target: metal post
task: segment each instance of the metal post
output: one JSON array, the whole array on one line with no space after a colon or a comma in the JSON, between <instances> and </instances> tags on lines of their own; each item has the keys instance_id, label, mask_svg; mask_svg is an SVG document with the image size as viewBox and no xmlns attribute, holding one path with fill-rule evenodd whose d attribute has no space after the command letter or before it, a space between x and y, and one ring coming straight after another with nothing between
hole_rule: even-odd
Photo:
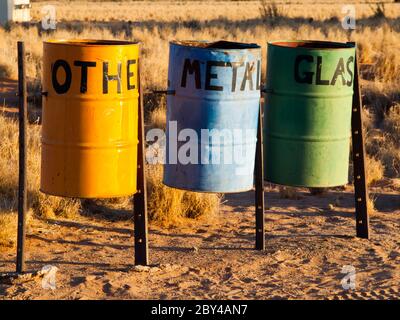
<instances>
[{"instance_id":1,"label":"metal post","mask_svg":"<svg viewBox=\"0 0 400 320\"><path fill-rule=\"evenodd\" d=\"M27 108L26 85L25 58L25 51L24 42L18 42L18 85L19 107L19 179L18 202L18 225L17 250L16 273L22 273L25 269L25 247L26 225L27 197L27 185L26 166L27 162L26 155L27 127Z\"/></svg>"},{"instance_id":2,"label":"metal post","mask_svg":"<svg viewBox=\"0 0 400 320\"><path fill-rule=\"evenodd\" d=\"M256 242L255 244L256 250L265 250L265 232L264 209L264 176L263 153L263 108L260 100L259 117L257 135L256 157L255 160L255 202L256 224Z\"/></svg>"},{"instance_id":3,"label":"metal post","mask_svg":"<svg viewBox=\"0 0 400 320\"><path fill-rule=\"evenodd\" d=\"M352 129L352 145L354 178L355 198L356 222L356 231L357 237L369 239L369 219L367 202L369 197L367 188L366 177L366 172L364 135L362 123L362 103L359 80L359 69L357 59L357 51L356 53L355 61L354 88L353 100L352 119L351 123Z\"/></svg>"},{"instance_id":4,"label":"metal post","mask_svg":"<svg viewBox=\"0 0 400 320\"><path fill-rule=\"evenodd\" d=\"M148 237L147 214L147 194L146 187L145 164L145 150L144 127L144 117L143 94L143 90L140 77L141 77L140 66L140 59L138 59L138 86L139 90L138 123L138 155L137 176L137 192L134 196L134 226L135 248L135 265L148 265Z\"/></svg>"}]
</instances>

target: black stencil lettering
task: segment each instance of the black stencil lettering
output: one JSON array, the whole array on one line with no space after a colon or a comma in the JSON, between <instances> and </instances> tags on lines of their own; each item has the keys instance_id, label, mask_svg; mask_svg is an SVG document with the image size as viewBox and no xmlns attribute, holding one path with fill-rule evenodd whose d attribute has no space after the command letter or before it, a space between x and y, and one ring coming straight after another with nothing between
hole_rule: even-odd
<instances>
[{"instance_id":1,"label":"black stencil lettering","mask_svg":"<svg viewBox=\"0 0 400 320\"><path fill-rule=\"evenodd\" d=\"M310 63L313 62L313 56L307 55L298 55L296 58L295 62L294 75L295 81L299 83L303 83L312 84L314 72L303 72L303 77L300 76L299 72L299 68L300 64L302 61L306 61Z\"/></svg>"},{"instance_id":2,"label":"black stencil lettering","mask_svg":"<svg viewBox=\"0 0 400 320\"><path fill-rule=\"evenodd\" d=\"M134 72L131 71L130 68L131 65L136 64L136 60L132 59L134 60L128 60L127 63L127 89L130 90L135 89L135 85L130 83L131 78L134 76Z\"/></svg>"},{"instance_id":3,"label":"black stencil lettering","mask_svg":"<svg viewBox=\"0 0 400 320\"><path fill-rule=\"evenodd\" d=\"M121 93L121 76L122 64L120 63L118 63L118 74L116 75L110 75L108 74L109 66L108 62L103 62L103 94L107 94L108 92L108 85L109 81L117 81L117 93Z\"/></svg>"},{"instance_id":4,"label":"black stencil lettering","mask_svg":"<svg viewBox=\"0 0 400 320\"><path fill-rule=\"evenodd\" d=\"M193 60L192 64L189 59L185 59L182 76L181 83L181 87L186 87L187 78L187 74L195 74L195 83L196 89L201 89L201 79L200 68L200 64L198 60Z\"/></svg>"},{"instance_id":5,"label":"black stencil lettering","mask_svg":"<svg viewBox=\"0 0 400 320\"><path fill-rule=\"evenodd\" d=\"M319 85L329 85L329 80L325 80L321 79L322 67L322 58L323 57L319 56L317 58L317 65L316 80L316 84Z\"/></svg>"},{"instance_id":6,"label":"black stencil lettering","mask_svg":"<svg viewBox=\"0 0 400 320\"><path fill-rule=\"evenodd\" d=\"M257 75L256 90L260 90L261 78L261 60L257 60Z\"/></svg>"},{"instance_id":7,"label":"black stencil lettering","mask_svg":"<svg viewBox=\"0 0 400 320\"><path fill-rule=\"evenodd\" d=\"M342 84L343 86L346 85L346 80L344 76L345 70L343 58L340 58L338 64L337 64L335 72L331 81L331 85L335 85L337 79L339 75L341 76L342 80Z\"/></svg>"},{"instance_id":8,"label":"black stencil lettering","mask_svg":"<svg viewBox=\"0 0 400 320\"><path fill-rule=\"evenodd\" d=\"M231 62L215 61L207 61L206 70L206 76L205 89L208 90L219 91L223 91L223 87L219 86L211 85L211 79L217 79L218 77L216 73L212 73L212 67L224 67L231 66Z\"/></svg>"},{"instance_id":9,"label":"black stencil lettering","mask_svg":"<svg viewBox=\"0 0 400 320\"><path fill-rule=\"evenodd\" d=\"M253 90L253 79L252 75L253 71L254 63L247 62L244 76L243 81L242 81L240 90L243 91L244 91L247 83L248 80L249 82L249 86L250 90Z\"/></svg>"},{"instance_id":10,"label":"black stencil lettering","mask_svg":"<svg viewBox=\"0 0 400 320\"><path fill-rule=\"evenodd\" d=\"M86 61L75 61L74 64L74 66L81 67L81 78L80 89L80 93L86 93L87 91L87 84L88 68L90 67L94 67L96 66L96 62Z\"/></svg>"},{"instance_id":11,"label":"black stencil lettering","mask_svg":"<svg viewBox=\"0 0 400 320\"><path fill-rule=\"evenodd\" d=\"M69 89L71 85L72 78L72 74L71 69L67 61L63 60L57 60L52 66L52 84L54 89L58 94L62 94L66 93ZM60 84L57 79L57 74L58 70L60 67L64 69L66 75L64 84Z\"/></svg>"},{"instance_id":12,"label":"black stencil lettering","mask_svg":"<svg viewBox=\"0 0 400 320\"><path fill-rule=\"evenodd\" d=\"M242 62L231 62L232 70L232 87L231 91L234 92L236 91L237 75L237 70L238 68L243 66L245 64Z\"/></svg>"},{"instance_id":13,"label":"black stencil lettering","mask_svg":"<svg viewBox=\"0 0 400 320\"><path fill-rule=\"evenodd\" d=\"M350 75L350 80L346 83L348 87L352 86L353 82L353 72L351 68L350 69L350 64L354 62L354 60L353 56L350 56L346 63L347 71Z\"/></svg>"}]
</instances>

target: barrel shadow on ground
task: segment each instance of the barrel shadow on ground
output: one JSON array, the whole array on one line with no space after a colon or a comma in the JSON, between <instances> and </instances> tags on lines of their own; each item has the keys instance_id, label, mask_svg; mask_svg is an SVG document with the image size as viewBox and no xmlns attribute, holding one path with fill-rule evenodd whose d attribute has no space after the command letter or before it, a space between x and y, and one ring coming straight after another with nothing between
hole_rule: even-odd
<instances>
[{"instance_id":1,"label":"barrel shadow on ground","mask_svg":"<svg viewBox=\"0 0 400 320\"><path fill-rule=\"evenodd\" d=\"M204 237L198 234L189 234L179 233L179 231L175 233L170 231L168 232L163 232L159 230L156 230L150 229L149 233L152 234L162 236L172 237L187 238L196 238L200 239L204 238Z\"/></svg>"},{"instance_id":2,"label":"barrel shadow on ground","mask_svg":"<svg viewBox=\"0 0 400 320\"><path fill-rule=\"evenodd\" d=\"M117 266L114 264L104 263L82 262L73 261L59 260L31 260L27 261L28 266L29 265L48 265L46 264L55 265L65 265L82 266L86 266L95 267L100 269L104 269L112 271L125 271L128 269L127 268L131 267L131 264L126 264Z\"/></svg>"},{"instance_id":3,"label":"barrel shadow on ground","mask_svg":"<svg viewBox=\"0 0 400 320\"><path fill-rule=\"evenodd\" d=\"M323 215L339 215L345 217L353 215L347 212L339 212L340 208L351 209L355 209L355 204L354 193L346 191L340 192L332 190L323 195L312 195L307 192L299 191L297 193L301 199L289 199L281 198L278 191L266 191L264 196L266 209L265 211L266 215L271 214L285 214L285 212L278 213L269 211L268 207L292 207L300 210L296 214L312 216ZM225 194L224 199L226 200L225 204L235 208L235 212L245 212L250 210L254 210L254 190L249 192L234 194ZM370 192L370 196L375 200L375 208L380 212L385 213L400 209L400 195L390 193L374 192ZM302 212L301 209L306 209L311 207L322 209L317 212ZM327 208L332 204L336 210L331 210ZM340 203L336 204L336 199Z\"/></svg>"},{"instance_id":4,"label":"barrel shadow on ground","mask_svg":"<svg viewBox=\"0 0 400 320\"><path fill-rule=\"evenodd\" d=\"M52 239L50 240L37 235L29 235L28 238L37 240L49 243L53 243L55 242L59 244L66 245L71 245L79 247L80 246L99 247L104 248L106 247L119 250L124 249L130 249L134 247L133 245L115 244L111 244L97 243L90 240L74 241L65 240L59 239Z\"/></svg>"},{"instance_id":5,"label":"barrel shadow on ground","mask_svg":"<svg viewBox=\"0 0 400 320\"><path fill-rule=\"evenodd\" d=\"M272 191L265 190L264 195L265 204L266 208L271 207L280 207L283 205L301 209L302 208L316 207L320 206L324 208L335 199L340 199L341 203L340 206L345 208L354 206L354 194L351 192L347 192L327 191L327 193L323 195L311 195L310 193L300 190L295 192L299 198L297 199L289 199L281 197L278 190L270 190ZM248 192L232 194L225 194L224 199L226 200L225 204L236 208L239 207L240 210L245 211L251 210L252 206L254 211L255 201L255 195L253 190Z\"/></svg>"},{"instance_id":6,"label":"barrel shadow on ground","mask_svg":"<svg viewBox=\"0 0 400 320\"><path fill-rule=\"evenodd\" d=\"M249 247L243 246L220 246L216 245L215 247L213 246L207 246L205 247L201 246L197 249L200 251L204 250L211 251L216 250L225 251L237 251L248 250L252 250L254 249ZM180 252L198 254L193 251L193 248L188 247L164 246L150 246L150 249L159 250L159 251L168 252L174 252L172 251Z\"/></svg>"},{"instance_id":7,"label":"barrel shadow on ground","mask_svg":"<svg viewBox=\"0 0 400 320\"><path fill-rule=\"evenodd\" d=\"M114 208L96 200L86 199L81 201L82 206L83 210L81 213L84 217L85 216L89 217L95 220L104 221L116 222L117 221L127 221L132 220L134 214L132 209Z\"/></svg>"},{"instance_id":8,"label":"barrel shadow on ground","mask_svg":"<svg viewBox=\"0 0 400 320\"><path fill-rule=\"evenodd\" d=\"M119 271L123 271L132 265L128 264L117 267L108 263L80 262L75 261L57 260L47 260L35 259L26 261L26 269L29 273L29 271L37 271L38 267L46 265L65 265L84 266L88 266L102 268L110 270ZM16 261L8 261L4 260L0 262L1 263L14 264Z\"/></svg>"},{"instance_id":9,"label":"barrel shadow on ground","mask_svg":"<svg viewBox=\"0 0 400 320\"><path fill-rule=\"evenodd\" d=\"M56 225L69 228L80 229L90 229L98 231L102 231L109 232L133 235L133 227L132 225L132 229L124 228L118 228L112 227L110 228L91 224L62 220L51 219L47 219L46 221L47 223Z\"/></svg>"},{"instance_id":10,"label":"barrel shadow on ground","mask_svg":"<svg viewBox=\"0 0 400 320\"><path fill-rule=\"evenodd\" d=\"M375 192L373 196L375 199L375 208L380 212L386 213L390 213L394 211L395 210L400 210L400 195L394 194L376 193Z\"/></svg>"},{"instance_id":11,"label":"barrel shadow on ground","mask_svg":"<svg viewBox=\"0 0 400 320\"><path fill-rule=\"evenodd\" d=\"M287 243L288 239L292 239L294 243L303 239L331 239L329 238L350 240L356 238L355 236L342 234L310 234L304 233L282 234L276 234L266 233L266 252L275 247L280 247L286 243ZM216 244L215 246L211 245L206 246L200 245L198 248L199 251L245 251L264 252L255 249L255 235L238 235L235 237L228 237L230 241L231 245L222 245ZM187 247L167 246L151 246L150 249L168 252L174 251L194 254L193 248ZM246 242L234 242L234 240L246 240Z\"/></svg>"}]
</instances>

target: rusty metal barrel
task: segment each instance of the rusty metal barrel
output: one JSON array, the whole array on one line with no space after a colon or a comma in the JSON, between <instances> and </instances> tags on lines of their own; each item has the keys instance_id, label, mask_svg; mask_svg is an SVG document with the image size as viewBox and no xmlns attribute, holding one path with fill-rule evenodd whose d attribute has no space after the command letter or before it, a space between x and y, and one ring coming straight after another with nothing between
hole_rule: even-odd
<instances>
[{"instance_id":1,"label":"rusty metal barrel","mask_svg":"<svg viewBox=\"0 0 400 320\"><path fill-rule=\"evenodd\" d=\"M48 194L67 197L90 198L106 198L130 195L136 193L138 125L138 67L139 47L138 43L119 41L91 40L53 40L44 42L43 65L43 90L45 94L43 105L41 175L41 191Z\"/></svg>"},{"instance_id":2,"label":"rusty metal barrel","mask_svg":"<svg viewBox=\"0 0 400 320\"><path fill-rule=\"evenodd\" d=\"M267 92L264 122L264 142L265 180L275 183L292 186L317 187L329 187L343 185L348 182L348 175L350 142L355 50L354 44L318 41L277 41L268 44L267 73Z\"/></svg>"},{"instance_id":3,"label":"rusty metal barrel","mask_svg":"<svg viewBox=\"0 0 400 320\"><path fill-rule=\"evenodd\" d=\"M164 167L164 183L169 186L181 189L203 192L241 192L253 188L253 180L258 118L260 98L261 49L258 45L223 41L211 42L191 41L171 42L170 47L168 90L175 93L167 98L167 142L166 163Z\"/></svg>"}]
</instances>

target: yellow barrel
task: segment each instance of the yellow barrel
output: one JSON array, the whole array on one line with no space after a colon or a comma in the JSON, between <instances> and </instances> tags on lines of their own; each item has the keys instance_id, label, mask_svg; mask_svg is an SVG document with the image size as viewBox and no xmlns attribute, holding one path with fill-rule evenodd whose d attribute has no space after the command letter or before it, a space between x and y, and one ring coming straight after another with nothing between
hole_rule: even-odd
<instances>
[{"instance_id":1,"label":"yellow barrel","mask_svg":"<svg viewBox=\"0 0 400 320\"><path fill-rule=\"evenodd\" d=\"M131 42L94 40L53 40L44 42L43 53L43 91L47 92L43 104L41 176L41 191L48 194L67 197L90 198L104 198L126 196L136 193L138 130L138 103L139 99L138 82L138 68L139 44Z\"/></svg>"}]
</instances>

